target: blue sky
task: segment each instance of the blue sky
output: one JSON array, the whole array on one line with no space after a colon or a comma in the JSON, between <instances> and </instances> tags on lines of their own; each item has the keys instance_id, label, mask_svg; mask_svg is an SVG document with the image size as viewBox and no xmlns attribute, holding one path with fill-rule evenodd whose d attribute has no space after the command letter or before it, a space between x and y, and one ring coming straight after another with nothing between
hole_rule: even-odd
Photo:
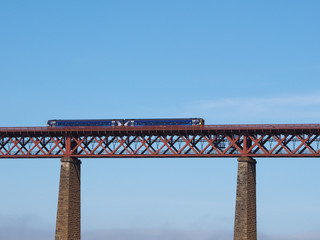
<instances>
[{"instance_id":1,"label":"blue sky","mask_svg":"<svg viewBox=\"0 0 320 240\"><path fill-rule=\"evenodd\" d=\"M0 76L2 100L0 126L44 126L49 118L124 118L203 117L208 124L273 123L319 123L320 117L320 58L319 1L156 1L4 1L0 2ZM233 231L237 164L236 159L82 159L82 221L83 239L126 238L126 233L139 239L155 239L160 236L164 239L230 239ZM320 239L320 228L318 222L320 211L319 163L318 159L258 159L257 176L258 232L261 240L285 239L308 240ZM25 160L0 160L0 178L2 185L0 212L0 238L11 240L23 238L38 239L52 239L54 235L60 165L59 160Z\"/></svg>"}]
</instances>

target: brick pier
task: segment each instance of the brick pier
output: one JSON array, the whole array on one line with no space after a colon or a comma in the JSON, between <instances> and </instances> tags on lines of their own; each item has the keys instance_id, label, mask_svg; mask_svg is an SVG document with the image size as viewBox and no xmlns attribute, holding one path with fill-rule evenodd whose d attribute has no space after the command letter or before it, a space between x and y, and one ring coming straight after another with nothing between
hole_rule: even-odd
<instances>
[{"instance_id":1,"label":"brick pier","mask_svg":"<svg viewBox=\"0 0 320 240\"><path fill-rule=\"evenodd\" d=\"M236 197L235 223L234 228L234 240L257 240L257 235L256 212L256 162L253 158L247 157L240 157L238 160L237 190Z\"/></svg>"},{"instance_id":2,"label":"brick pier","mask_svg":"<svg viewBox=\"0 0 320 240\"><path fill-rule=\"evenodd\" d=\"M80 240L81 236L81 228L80 209L81 205L80 200L80 169L81 161L76 158L68 157L63 157L61 160L61 164L60 181L59 190L58 207L57 214L56 229L55 240Z\"/></svg>"}]
</instances>

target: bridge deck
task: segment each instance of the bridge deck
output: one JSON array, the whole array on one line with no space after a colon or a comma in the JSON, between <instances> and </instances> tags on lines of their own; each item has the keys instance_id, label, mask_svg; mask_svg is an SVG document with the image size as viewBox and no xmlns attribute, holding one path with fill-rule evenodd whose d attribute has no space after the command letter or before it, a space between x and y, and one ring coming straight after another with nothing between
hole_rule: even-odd
<instances>
[{"instance_id":1,"label":"bridge deck","mask_svg":"<svg viewBox=\"0 0 320 240\"><path fill-rule=\"evenodd\" d=\"M125 132L123 133L132 132L144 132L179 131L183 131L226 132L276 132L301 131L313 131L315 132L320 131L320 124L243 124L233 125L215 125L193 126L152 126L134 127L130 126L106 127L60 127L54 128L56 127L0 127L0 134L9 133L14 133L18 134L27 133L57 133L63 134L67 132L72 133L99 132L108 133Z\"/></svg>"}]
</instances>

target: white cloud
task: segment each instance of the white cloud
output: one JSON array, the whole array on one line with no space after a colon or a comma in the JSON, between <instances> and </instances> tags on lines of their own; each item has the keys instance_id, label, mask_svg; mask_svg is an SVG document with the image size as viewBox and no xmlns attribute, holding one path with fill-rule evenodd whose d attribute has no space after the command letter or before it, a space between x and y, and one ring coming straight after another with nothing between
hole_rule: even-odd
<instances>
[{"instance_id":1,"label":"white cloud","mask_svg":"<svg viewBox=\"0 0 320 240\"><path fill-rule=\"evenodd\" d=\"M126 239L135 240L228 240L233 239L233 231L223 231L216 230L211 231L193 230L161 229L110 229L108 230L83 230L81 240L99 240L103 239L114 240L128 240ZM55 229L50 230L46 230L35 227L27 226L21 226L20 222L15 226L6 224L5 226L1 224L0 229L0 239L11 240L45 240L54 239ZM258 235L258 239L263 240L320 240L320 230L315 232L299 233L279 236L277 235L268 235L260 233Z\"/></svg>"},{"instance_id":2,"label":"white cloud","mask_svg":"<svg viewBox=\"0 0 320 240\"><path fill-rule=\"evenodd\" d=\"M287 95L267 98L263 97L259 98L255 97L244 97L240 98L234 97L215 100L202 100L195 103L187 109L190 114L205 118L210 121L209 124L234 123L320 123L320 93L311 93L313 94L297 95Z\"/></svg>"},{"instance_id":3,"label":"white cloud","mask_svg":"<svg viewBox=\"0 0 320 240\"><path fill-rule=\"evenodd\" d=\"M287 235L275 236L276 235L269 236L262 234L261 235L259 239L262 240L319 240L320 238L320 231L313 231L315 232L310 232L291 234Z\"/></svg>"},{"instance_id":4,"label":"white cloud","mask_svg":"<svg viewBox=\"0 0 320 240\"><path fill-rule=\"evenodd\" d=\"M85 240L96 240L100 239L121 240L128 240L126 239L135 240L194 240L227 240L232 239L232 232L218 231L213 232L197 231L175 230L169 230L171 229L163 230L124 230L118 229L120 230L110 230L92 231L84 232L82 239Z\"/></svg>"},{"instance_id":5,"label":"white cloud","mask_svg":"<svg viewBox=\"0 0 320 240\"><path fill-rule=\"evenodd\" d=\"M176 230L165 229L161 230L123 230L119 229L117 230L86 231L82 235L82 240L98 240L102 239L117 240L124 240L128 239L133 240L198 240L228 240L233 239L233 231L198 231ZM258 239L263 240L320 240L320 232L310 232L308 233L304 233L289 235L278 236L274 235L258 234Z\"/></svg>"}]
</instances>

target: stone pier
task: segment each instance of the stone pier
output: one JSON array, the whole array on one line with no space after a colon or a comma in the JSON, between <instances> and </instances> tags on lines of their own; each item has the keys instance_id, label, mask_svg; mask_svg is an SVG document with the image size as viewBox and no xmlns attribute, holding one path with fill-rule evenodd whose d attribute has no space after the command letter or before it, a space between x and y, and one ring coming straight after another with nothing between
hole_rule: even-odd
<instances>
[{"instance_id":1,"label":"stone pier","mask_svg":"<svg viewBox=\"0 0 320 240\"><path fill-rule=\"evenodd\" d=\"M234 240L257 240L257 235L256 202L256 160L250 157L240 157L238 160L237 190L236 197L235 223L234 228Z\"/></svg>"},{"instance_id":2,"label":"stone pier","mask_svg":"<svg viewBox=\"0 0 320 240\"><path fill-rule=\"evenodd\" d=\"M61 160L61 164L60 181L59 190L58 207L57 214L56 229L55 240L80 240L81 236L81 221L80 212L81 208L80 197L80 169L81 161L76 158L68 157L63 157Z\"/></svg>"}]
</instances>

